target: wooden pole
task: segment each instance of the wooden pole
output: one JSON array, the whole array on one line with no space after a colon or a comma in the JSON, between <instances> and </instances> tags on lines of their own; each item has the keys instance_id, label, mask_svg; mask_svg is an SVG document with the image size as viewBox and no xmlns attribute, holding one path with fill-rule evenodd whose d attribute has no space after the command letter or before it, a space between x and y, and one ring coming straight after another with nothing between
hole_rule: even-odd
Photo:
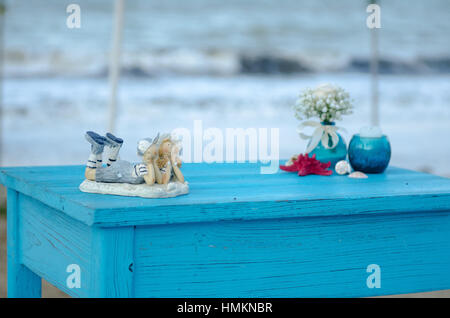
<instances>
[{"instance_id":1,"label":"wooden pole","mask_svg":"<svg viewBox=\"0 0 450 318\"><path fill-rule=\"evenodd\" d=\"M5 18L6 6L4 0L0 0L0 166L2 166L3 158L4 151L3 150L3 118L3 74L4 52L4 34ZM6 188L2 185L0 185L0 214L4 210L6 211L5 206L6 208Z\"/></svg>"},{"instance_id":2,"label":"wooden pole","mask_svg":"<svg viewBox=\"0 0 450 318\"><path fill-rule=\"evenodd\" d=\"M378 76L378 63L379 59L378 52L378 29L374 27L371 31L371 61L370 65L371 75L371 126L379 126L379 99Z\"/></svg>"},{"instance_id":3,"label":"wooden pole","mask_svg":"<svg viewBox=\"0 0 450 318\"><path fill-rule=\"evenodd\" d=\"M378 76L378 70L379 72L378 66L379 62L378 45L378 29L373 27L370 31L371 45L370 44L371 50L370 70L371 74L371 113L370 118L371 126L379 126L379 99ZM370 0L369 3L371 4L375 4L378 2L375 0Z\"/></svg>"},{"instance_id":4,"label":"wooden pole","mask_svg":"<svg viewBox=\"0 0 450 318\"><path fill-rule=\"evenodd\" d=\"M120 63L121 47L123 26L123 22L124 0L116 0L115 5L112 45L111 51L109 71L109 78L110 92L109 105L108 128L109 132L114 133L116 128L117 104L117 94L118 82L120 74Z\"/></svg>"},{"instance_id":5,"label":"wooden pole","mask_svg":"<svg viewBox=\"0 0 450 318\"><path fill-rule=\"evenodd\" d=\"M3 141L2 137L3 129L3 91L3 74L4 52L4 34L5 18L6 6L3 0L0 0L0 166L2 165L3 155Z\"/></svg>"}]
</instances>

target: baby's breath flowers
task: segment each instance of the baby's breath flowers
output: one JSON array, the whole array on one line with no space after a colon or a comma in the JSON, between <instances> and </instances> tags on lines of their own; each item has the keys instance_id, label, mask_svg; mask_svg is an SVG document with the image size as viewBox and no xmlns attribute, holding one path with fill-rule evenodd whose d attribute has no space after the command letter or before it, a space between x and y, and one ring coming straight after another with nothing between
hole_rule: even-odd
<instances>
[{"instance_id":1,"label":"baby's breath flowers","mask_svg":"<svg viewBox=\"0 0 450 318\"><path fill-rule=\"evenodd\" d=\"M329 84L322 84L313 89L305 89L300 95L294 107L295 117L300 120L308 119L315 117L319 118L321 122L328 123L341 119L342 115L352 114L353 106L349 94L345 90L340 87Z\"/></svg>"}]
</instances>

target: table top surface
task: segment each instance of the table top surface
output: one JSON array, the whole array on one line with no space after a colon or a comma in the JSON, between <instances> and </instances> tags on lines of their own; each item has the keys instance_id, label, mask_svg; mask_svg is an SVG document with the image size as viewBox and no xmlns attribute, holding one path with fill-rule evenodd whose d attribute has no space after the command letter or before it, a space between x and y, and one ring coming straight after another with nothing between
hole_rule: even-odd
<instances>
[{"instance_id":1,"label":"table top surface","mask_svg":"<svg viewBox=\"0 0 450 318\"><path fill-rule=\"evenodd\" d=\"M88 225L108 226L153 225L175 223L265 219L269 218L336 216L390 212L450 211L450 179L393 167L389 167L384 174L372 174L366 179L354 179L334 174L330 176L319 176L313 175L302 177L281 170L274 174L260 174L260 164L203 164L184 164L182 169L190 188L190 194L174 198L155 199L84 193L77 188L84 179L84 166L20 167L0 168L0 182L7 187L28 195Z\"/></svg>"}]
</instances>

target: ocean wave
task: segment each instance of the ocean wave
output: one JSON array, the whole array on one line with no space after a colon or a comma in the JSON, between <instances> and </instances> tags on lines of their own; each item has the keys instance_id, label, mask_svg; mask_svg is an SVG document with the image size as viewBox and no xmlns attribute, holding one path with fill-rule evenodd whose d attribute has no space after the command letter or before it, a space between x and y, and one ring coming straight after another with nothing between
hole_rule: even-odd
<instances>
[{"instance_id":1,"label":"ocean wave","mask_svg":"<svg viewBox=\"0 0 450 318\"><path fill-rule=\"evenodd\" d=\"M229 76L241 74L263 74L267 75L313 73L325 73L334 72L349 73L353 72L362 73L370 73L370 58L336 55L319 55L275 53L264 54L252 54L222 50L206 50L168 49L145 53L124 53L121 62L121 75L132 77L151 77L165 75L206 75ZM108 54L96 54L75 55L62 52L51 52L47 54L28 54L18 51L7 51L5 55L4 73L6 77L43 77L64 76L87 77L106 77L108 73ZM443 57L419 57L412 59L389 58L383 57L379 58L378 70L380 74L450 74L450 57Z\"/></svg>"},{"instance_id":2,"label":"ocean wave","mask_svg":"<svg viewBox=\"0 0 450 318\"><path fill-rule=\"evenodd\" d=\"M193 130L194 120L202 120L204 130L210 127L222 129L231 128L280 128L280 155L283 159L306 148L306 142L299 137L296 129L298 122L293 115L291 107L302 89L326 82L337 83L348 91L354 99L355 110L353 114L345 117L339 124L349 132L344 135L348 143L352 134L368 123L370 115L370 81L365 73L335 73L331 74L307 74L300 76L237 75L232 77L192 76L165 77L148 79L134 78L121 81L118 103L117 131L126 142L122 152L123 158L136 158L135 141L144 136L152 136L158 131L165 131L181 127ZM51 164L80 164L86 160L88 145L81 136L85 130L104 132L108 118L108 87L104 79L31 78L27 79L12 79L4 83L5 87L3 111L4 139L3 164L8 165ZM393 147L392 165L399 165L406 168L416 169L431 165L435 173L450 175L448 161L450 150L438 137L450 134L450 75L436 76L420 76L394 75L383 78L380 82L380 121L383 132L389 136ZM22 147L26 144L40 147ZM61 151L62 145L67 146Z\"/></svg>"}]
</instances>

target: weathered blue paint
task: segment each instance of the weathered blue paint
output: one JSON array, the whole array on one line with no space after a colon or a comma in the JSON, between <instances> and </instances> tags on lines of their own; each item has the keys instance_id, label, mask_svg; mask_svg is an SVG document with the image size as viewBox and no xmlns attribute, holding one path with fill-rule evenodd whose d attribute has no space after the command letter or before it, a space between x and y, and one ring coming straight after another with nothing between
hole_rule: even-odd
<instances>
[{"instance_id":1,"label":"weathered blue paint","mask_svg":"<svg viewBox=\"0 0 450 318\"><path fill-rule=\"evenodd\" d=\"M89 296L94 297L112 297L117 298L130 297L134 296L133 275L134 227L126 227L108 228L92 227L93 234L92 245L93 245L92 266L93 275L95 276L91 283L92 288L89 291Z\"/></svg>"},{"instance_id":2,"label":"weathered blue paint","mask_svg":"<svg viewBox=\"0 0 450 318\"><path fill-rule=\"evenodd\" d=\"M268 220L178 224L167 226L137 227L136 232L135 261L136 265L135 282L135 294L141 297L356 297L406 293L448 289L450 282L447 272L450 265L450 214L445 213L400 214L345 217L309 218L291 218ZM381 289L369 289L365 283L369 275L366 271L369 264L378 264L381 269Z\"/></svg>"},{"instance_id":3,"label":"weathered blue paint","mask_svg":"<svg viewBox=\"0 0 450 318\"><path fill-rule=\"evenodd\" d=\"M8 189L7 194L7 269L8 273L7 290L8 297L27 298L35 298L41 296L41 278L24 266L22 259L23 246L19 236L20 230L20 221L19 195L14 189Z\"/></svg>"},{"instance_id":4,"label":"weathered blue paint","mask_svg":"<svg viewBox=\"0 0 450 318\"><path fill-rule=\"evenodd\" d=\"M358 180L336 175L329 177L312 176L302 177L283 172L272 175L261 175L259 164L184 164L183 171L190 184L190 195L166 199L145 199L82 193L77 189L83 178L84 166L0 168L0 180L8 189L8 297L40 297L40 276L74 297L180 297L184 296L213 297L235 297L370 296L446 289L450 288L450 277L447 272L450 265L450 180L426 174L389 167L385 173ZM369 289L366 285L368 264L378 264L381 268L381 289ZM69 288L66 283L67 276L66 267L77 263L81 269L81 288Z\"/></svg>"},{"instance_id":5,"label":"weathered blue paint","mask_svg":"<svg viewBox=\"0 0 450 318\"><path fill-rule=\"evenodd\" d=\"M30 197L19 194L20 210L20 224L18 240L22 247L21 252L22 262L25 266L63 291L77 297L87 297L89 289L85 288L76 289L69 289L66 282L67 278L70 274L66 271L68 266L72 264L76 264L80 267L81 273L80 279L82 288L88 286L91 282L91 272L90 263L93 255L91 243L92 239L91 228L80 222L75 220L60 212Z\"/></svg>"}]
</instances>

